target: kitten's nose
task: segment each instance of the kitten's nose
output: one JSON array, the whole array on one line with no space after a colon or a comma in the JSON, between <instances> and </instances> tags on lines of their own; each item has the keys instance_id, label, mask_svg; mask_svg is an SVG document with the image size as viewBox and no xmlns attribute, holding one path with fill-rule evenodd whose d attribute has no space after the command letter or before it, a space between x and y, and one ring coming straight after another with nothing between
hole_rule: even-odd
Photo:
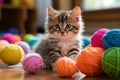
<instances>
[{"instance_id":1,"label":"kitten's nose","mask_svg":"<svg viewBox=\"0 0 120 80\"><path fill-rule=\"evenodd\" d=\"M64 35L64 32L61 32L62 35Z\"/></svg>"},{"instance_id":2,"label":"kitten's nose","mask_svg":"<svg viewBox=\"0 0 120 80\"><path fill-rule=\"evenodd\" d=\"M63 36L65 32L65 30L64 29L60 29L62 30L60 31Z\"/></svg>"}]
</instances>

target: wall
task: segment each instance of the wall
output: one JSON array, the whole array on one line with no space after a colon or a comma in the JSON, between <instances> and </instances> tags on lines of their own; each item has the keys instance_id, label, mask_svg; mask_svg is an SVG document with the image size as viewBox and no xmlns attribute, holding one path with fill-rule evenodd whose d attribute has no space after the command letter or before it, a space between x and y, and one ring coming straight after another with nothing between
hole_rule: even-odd
<instances>
[{"instance_id":1,"label":"wall","mask_svg":"<svg viewBox=\"0 0 120 80\"><path fill-rule=\"evenodd\" d=\"M104 28L112 29L113 28L120 28L120 8L116 8L114 9L106 9L102 10L90 11L85 11L82 13L83 19L83 20L85 23L85 28L86 32L84 33L89 34L90 34L94 33L97 29Z\"/></svg>"},{"instance_id":2,"label":"wall","mask_svg":"<svg viewBox=\"0 0 120 80\"><path fill-rule=\"evenodd\" d=\"M37 23L38 27L43 27L46 20L47 11L47 7L48 5L52 5L52 1L50 0L36 0L35 5L38 11L38 18Z\"/></svg>"},{"instance_id":3,"label":"wall","mask_svg":"<svg viewBox=\"0 0 120 80\"><path fill-rule=\"evenodd\" d=\"M58 0L59 4L59 9L62 10L70 10L72 7L72 0Z\"/></svg>"}]
</instances>

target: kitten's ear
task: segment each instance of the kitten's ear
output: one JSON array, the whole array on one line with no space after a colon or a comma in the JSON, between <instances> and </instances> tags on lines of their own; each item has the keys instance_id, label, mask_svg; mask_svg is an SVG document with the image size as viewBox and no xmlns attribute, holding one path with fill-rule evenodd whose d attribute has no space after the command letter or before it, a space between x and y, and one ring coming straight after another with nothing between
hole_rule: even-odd
<instances>
[{"instance_id":1,"label":"kitten's ear","mask_svg":"<svg viewBox=\"0 0 120 80\"><path fill-rule=\"evenodd\" d=\"M79 6L76 7L72 10L71 15L73 21L79 21L79 16L81 15L81 11Z\"/></svg>"},{"instance_id":2,"label":"kitten's ear","mask_svg":"<svg viewBox=\"0 0 120 80\"><path fill-rule=\"evenodd\" d=\"M48 6L48 15L51 17L55 15L56 14L56 10L54 9L50 6Z\"/></svg>"}]
</instances>

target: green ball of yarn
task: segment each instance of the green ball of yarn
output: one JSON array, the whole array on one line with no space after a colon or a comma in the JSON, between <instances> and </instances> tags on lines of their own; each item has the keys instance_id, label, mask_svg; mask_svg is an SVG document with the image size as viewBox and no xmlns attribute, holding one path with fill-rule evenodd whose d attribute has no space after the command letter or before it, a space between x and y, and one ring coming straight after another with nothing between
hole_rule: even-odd
<instances>
[{"instance_id":1,"label":"green ball of yarn","mask_svg":"<svg viewBox=\"0 0 120 80\"><path fill-rule=\"evenodd\" d=\"M33 37L35 37L31 34L26 34L23 38L23 40L27 42Z\"/></svg>"},{"instance_id":2,"label":"green ball of yarn","mask_svg":"<svg viewBox=\"0 0 120 80\"><path fill-rule=\"evenodd\" d=\"M102 60L102 67L105 73L109 76L113 78L120 78L120 48L118 47L113 47L108 49L103 53Z\"/></svg>"}]
</instances>

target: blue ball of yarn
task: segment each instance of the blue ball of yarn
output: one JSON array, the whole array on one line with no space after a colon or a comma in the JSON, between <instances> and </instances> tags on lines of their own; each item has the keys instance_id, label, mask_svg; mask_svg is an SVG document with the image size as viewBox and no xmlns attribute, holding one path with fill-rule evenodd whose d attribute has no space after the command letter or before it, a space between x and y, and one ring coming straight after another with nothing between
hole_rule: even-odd
<instances>
[{"instance_id":1,"label":"blue ball of yarn","mask_svg":"<svg viewBox=\"0 0 120 80\"><path fill-rule=\"evenodd\" d=\"M38 37L32 37L28 42L28 43L31 47L36 43L40 40L39 39Z\"/></svg>"},{"instance_id":2,"label":"blue ball of yarn","mask_svg":"<svg viewBox=\"0 0 120 80\"><path fill-rule=\"evenodd\" d=\"M19 32L17 28L11 28L7 31L10 33L15 34L19 34Z\"/></svg>"},{"instance_id":3,"label":"blue ball of yarn","mask_svg":"<svg viewBox=\"0 0 120 80\"><path fill-rule=\"evenodd\" d=\"M82 38L83 42L83 48L84 48L90 44L90 38L87 36L85 36Z\"/></svg>"},{"instance_id":4,"label":"blue ball of yarn","mask_svg":"<svg viewBox=\"0 0 120 80\"><path fill-rule=\"evenodd\" d=\"M2 35L8 32L4 30L0 30L0 35Z\"/></svg>"},{"instance_id":5,"label":"blue ball of yarn","mask_svg":"<svg viewBox=\"0 0 120 80\"><path fill-rule=\"evenodd\" d=\"M102 40L103 38L103 46L107 49L113 47L120 47L120 29L112 29L106 33L103 37Z\"/></svg>"}]
</instances>

